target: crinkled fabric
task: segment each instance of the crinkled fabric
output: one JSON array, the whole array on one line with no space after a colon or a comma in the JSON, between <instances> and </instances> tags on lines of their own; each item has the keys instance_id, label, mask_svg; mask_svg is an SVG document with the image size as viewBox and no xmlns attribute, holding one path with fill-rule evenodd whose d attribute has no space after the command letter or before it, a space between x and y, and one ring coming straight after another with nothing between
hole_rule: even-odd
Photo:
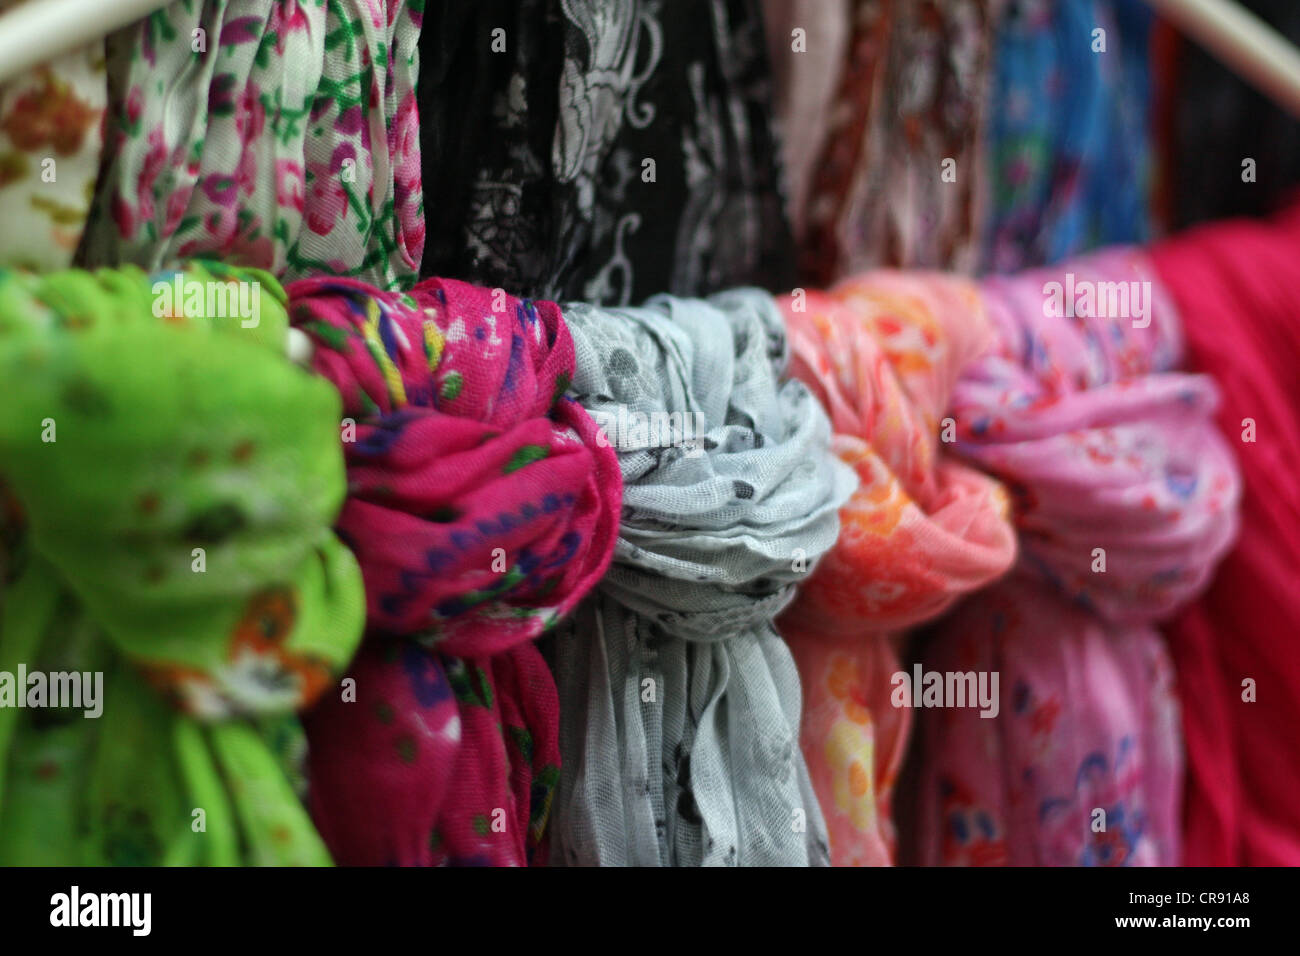
<instances>
[{"instance_id":1,"label":"crinkled fabric","mask_svg":"<svg viewBox=\"0 0 1300 956\"><path fill-rule=\"evenodd\" d=\"M109 160L100 179L80 265L97 266L131 262L152 269L195 256L262 268L288 280L322 273L350 276L387 288L410 285L418 275L424 236L418 121L415 92L422 4L394 0L204 0L170 5L109 37Z\"/></svg>"},{"instance_id":2,"label":"crinkled fabric","mask_svg":"<svg viewBox=\"0 0 1300 956\"><path fill-rule=\"evenodd\" d=\"M370 638L352 670L356 697L327 700L310 718L312 811L339 862L370 865L526 865L542 843L559 766L556 686L533 640L557 623L595 584L608 564L617 531L621 487L617 462L588 413L564 394L574 375L575 346L558 307L448 280L423 281L408 294L382 293L353 280L309 279L290 285L293 322L315 340L314 368L338 388L344 403L343 437L350 491L337 527L355 551L365 577Z\"/></svg>"},{"instance_id":3,"label":"crinkled fabric","mask_svg":"<svg viewBox=\"0 0 1300 956\"><path fill-rule=\"evenodd\" d=\"M998 482L941 452L942 419L958 375L992 342L992 333L974 282L942 274L879 271L848 280L827 291L782 298L793 355L791 370L831 413L834 452L857 472L860 486L840 512L841 537L779 622L794 654L803 685L802 749L829 828L833 865L887 865L896 859L892 795L909 739L911 710L893 700L903 630L937 617L959 597L987 584L1009 568L1016 555L1009 500Z\"/></svg>"},{"instance_id":4,"label":"crinkled fabric","mask_svg":"<svg viewBox=\"0 0 1300 956\"><path fill-rule=\"evenodd\" d=\"M998 20L992 58L994 76L984 135L987 179L980 271L1002 273L1053 263L1102 245L1141 242L1150 234L1152 213L1149 56L1148 45L1153 15L1143 0L1008 0L1006 13Z\"/></svg>"},{"instance_id":5,"label":"crinkled fabric","mask_svg":"<svg viewBox=\"0 0 1300 956\"><path fill-rule=\"evenodd\" d=\"M921 709L918 862L1030 865L1168 865L1180 862L1181 737L1169 653L1152 625L1188 603L1207 582L1236 535L1240 480L1231 451L1212 421L1219 395L1209 377L1178 372L1184 351L1178 313L1143 251L1116 248L1054 268L984 282L983 293L996 333L995 351L969 367L955 389L950 410L957 426L956 453L1006 483L1013 500L1021 554L1013 577L948 616L918 658L925 671L997 673L1001 690L997 716L972 708Z\"/></svg>"},{"instance_id":6,"label":"crinkled fabric","mask_svg":"<svg viewBox=\"0 0 1300 956\"><path fill-rule=\"evenodd\" d=\"M1151 247L1154 266L1184 316L1191 366L1216 377L1224 396L1217 421L1237 452L1244 480L1241 536L1204 595L1166 628L1183 695L1188 768L1184 862L1188 865L1300 865L1300 745L1294 729L1300 725L1300 593L1296 586L1300 557L1300 331L1296 317L1295 268L1300 259L1300 206L1294 206L1270 222L1231 221L1205 227Z\"/></svg>"},{"instance_id":7,"label":"crinkled fabric","mask_svg":"<svg viewBox=\"0 0 1300 956\"><path fill-rule=\"evenodd\" d=\"M741 289L702 300L655 297L639 308L605 310L585 304L564 309L578 352L575 397L612 432L624 483L622 518L612 566L592 597L556 638L556 673L561 703L561 750L565 768L557 800L551 862L566 865L825 865L828 855L825 825L799 749L800 692L794 661L772 623L816 561L833 546L839 529L837 511L853 491L853 473L830 453L830 429L825 413L802 382L782 380L789 354L779 311L770 295Z\"/></svg>"},{"instance_id":8,"label":"crinkled fabric","mask_svg":"<svg viewBox=\"0 0 1300 956\"><path fill-rule=\"evenodd\" d=\"M107 93L104 72L104 43L98 41L61 56L0 86L0 220L5 224L0 233L0 265L42 271L69 267L85 227L100 164ZM2 0L0 13L15 5L9 0Z\"/></svg>"},{"instance_id":9,"label":"crinkled fabric","mask_svg":"<svg viewBox=\"0 0 1300 956\"><path fill-rule=\"evenodd\" d=\"M137 269L55 272L42 277L0 272L0 372L9 389L0 420L0 469L12 497L10 544L0 646L0 670L103 672L102 717L86 720L78 707L19 711L10 698L0 710L0 861L9 864L327 864L331 860L300 800L303 737L293 713L319 697L351 657L364 627L362 580L355 560L330 529L345 492L343 459L337 444L338 399L331 388L286 360L287 320L282 289L269 274L210 265L186 267L181 281L259 296L256 320L226 316L204 297L159 298L174 276L146 276Z\"/></svg>"}]
</instances>

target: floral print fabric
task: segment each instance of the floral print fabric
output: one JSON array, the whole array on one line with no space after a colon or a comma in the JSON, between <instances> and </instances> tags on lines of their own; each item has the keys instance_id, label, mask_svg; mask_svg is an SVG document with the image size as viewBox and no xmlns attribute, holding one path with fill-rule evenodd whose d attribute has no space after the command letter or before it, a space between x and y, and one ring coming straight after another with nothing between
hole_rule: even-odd
<instances>
[{"instance_id":1,"label":"floral print fabric","mask_svg":"<svg viewBox=\"0 0 1300 956\"><path fill-rule=\"evenodd\" d=\"M1140 0L1007 0L1005 13L998 19L993 54L993 78L984 136L987 167L987 212L982 221L981 271L1003 273L1052 263L1106 244L1144 242L1151 229L1148 45L1152 17L1151 8Z\"/></svg>"},{"instance_id":2,"label":"floral print fabric","mask_svg":"<svg viewBox=\"0 0 1300 956\"><path fill-rule=\"evenodd\" d=\"M415 83L418 63L416 48L422 4L394 0L205 0L169 5L108 38L110 92L109 161L100 180L82 258L89 267L129 262L153 269L195 256L262 268L288 279L323 273L356 277L387 289L411 283L419 272L424 232Z\"/></svg>"},{"instance_id":3,"label":"floral print fabric","mask_svg":"<svg viewBox=\"0 0 1300 956\"><path fill-rule=\"evenodd\" d=\"M310 718L313 814L338 861L351 864L526 865L541 844L558 773L558 705L554 682L533 641L560 620L601 577L615 542L621 486L617 464L590 416L564 393L575 376L575 346L558 307L450 280L428 280L405 294L380 292L353 279L309 279L289 286L294 323L315 341L313 367L339 389L347 416L343 428L350 491L338 527L361 561L372 634L351 672L357 695L328 699Z\"/></svg>"},{"instance_id":4,"label":"floral print fabric","mask_svg":"<svg viewBox=\"0 0 1300 956\"><path fill-rule=\"evenodd\" d=\"M0 266L50 270L70 266L85 226L99 168L103 141L103 122L107 98L104 73L104 44L100 41L64 55L0 86L0 222ZM0 13L12 4L0 1Z\"/></svg>"},{"instance_id":5,"label":"floral print fabric","mask_svg":"<svg viewBox=\"0 0 1300 956\"><path fill-rule=\"evenodd\" d=\"M283 292L269 274L213 266L190 266L180 275L147 276L138 269L56 272L41 276L0 271L0 371L11 390L0 416L0 460L10 496L0 670L104 671L102 717L88 721L75 709L0 711L0 862L46 864L321 864L330 860L300 801L301 732L292 714L317 699L350 657L362 634L363 599L357 562L329 528L344 495L343 460L337 446L338 396L286 358L287 321ZM244 286L261 298L254 326L175 300L158 315L157 281Z\"/></svg>"},{"instance_id":6,"label":"floral print fabric","mask_svg":"<svg viewBox=\"0 0 1300 956\"><path fill-rule=\"evenodd\" d=\"M920 863L994 862L1014 865L1177 864L1180 850L1181 738L1168 651L1151 625L1186 604L1205 584L1236 536L1240 478L1231 452L1211 421L1219 398L1210 378L1178 372L1184 351L1178 314L1143 251L1119 248L1046 269L983 282L982 292L996 332L996 349L966 370L952 397L959 455L1005 482L1014 500L1021 555L1013 577L954 612L919 656L926 670L999 672L1003 701L996 718L957 708L921 711Z\"/></svg>"},{"instance_id":7,"label":"floral print fabric","mask_svg":"<svg viewBox=\"0 0 1300 956\"><path fill-rule=\"evenodd\" d=\"M992 332L974 283L944 274L878 271L849 279L829 291L782 298L793 354L792 371L831 412L834 452L859 475L859 488L840 511L841 535L781 620L799 668L805 696L801 743L829 828L833 865L885 865L895 860L895 831L891 811L892 792L909 739L910 711L891 701L903 630L938 616L957 598L983 586L1008 569L1016 553L1008 500L1000 484L941 451L942 417L959 374L991 344Z\"/></svg>"}]
</instances>

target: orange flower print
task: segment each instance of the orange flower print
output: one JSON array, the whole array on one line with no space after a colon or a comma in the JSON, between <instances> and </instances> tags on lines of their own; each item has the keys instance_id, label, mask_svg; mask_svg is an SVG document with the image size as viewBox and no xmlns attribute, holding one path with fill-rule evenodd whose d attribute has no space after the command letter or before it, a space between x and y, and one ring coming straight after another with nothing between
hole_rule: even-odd
<instances>
[{"instance_id":1,"label":"orange flower print","mask_svg":"<svg viewBox=\"0 0 1300 956\"><path fill-rule=\"evenodd\" d=\"M100 111L81 100L70 85L58 81L47 67L40 71L40 86L27 90L16 99L10 112L0 123L0 127L18 149L31 152L50 146L56 154L67 156L79 150L87 132L99 119Z\"/></svg>"},{"instance_id":2,"label":"orange flower print","mask_svg":"<svg viewBox=\"0 0 1300 956\"><path fill-rule=\"evenodd\" d=\"M226 661L208 670L176 665L153 666L146 670L147 678L186 712L209 720L270 710L297 709L315 700L329 683L330 671L323 661L287 650L284 646L296 622L296 604L292 592L278 587L253 596L233 631Z\"/></svg>"},{"instance_id":3,"label":"orange flower print","mask_svg":"<svg viewBox=\"0 0 1300 956\"><path fill-rule=\"evenodd\" d=\"M872 722L867 705L867 696L861 683L856 663L847 655L834 655L831 660L829 673L827 679L827 687L832 697L839 702L846 717L858 725L870 726Z\"/></svg>"}]
</instances>

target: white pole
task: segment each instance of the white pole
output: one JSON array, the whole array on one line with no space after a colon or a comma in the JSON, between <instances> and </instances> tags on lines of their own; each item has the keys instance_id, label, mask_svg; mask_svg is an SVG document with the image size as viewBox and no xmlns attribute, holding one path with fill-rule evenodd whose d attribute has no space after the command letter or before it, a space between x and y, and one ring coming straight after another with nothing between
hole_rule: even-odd
<instances>
[{"instance_id":1,"label":"white pole","mask_svg":"<svg viewBox=\"0 0 1300 956\"><path fill-rule=\"evenodd\" d=\"M126 25L165 5L167 0L29 0L0 15L0 83Z\"/></svg>"},{"instance_id":2,"label":"white pole","mask_svg":"<svg viewBox=\"0 0 1300 956\"><path fill-rule=\"evenodd\" d=\"M1229 0L1148 0L1151 6L1221 60L1244 79L1293 115L1300 118L1300 50L1266 23L1240 5Z\"/></svg>"}]
</instances>

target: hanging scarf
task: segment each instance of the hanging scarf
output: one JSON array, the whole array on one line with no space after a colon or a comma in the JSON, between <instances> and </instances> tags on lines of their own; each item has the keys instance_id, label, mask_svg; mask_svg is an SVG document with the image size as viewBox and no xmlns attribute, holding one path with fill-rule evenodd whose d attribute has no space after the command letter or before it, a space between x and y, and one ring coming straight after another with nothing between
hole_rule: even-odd
<instances>
[{"instance_id":1,"label":"hanging scarf","mask_svg":"<svg viewBox=\"0 0 1300 956\"><path fill-rule=\"evenodd\" d=\"M103 68L104 46L101 40L67 53L0 86L0 223L0 264L39 271L68 267L71 263L87 219L90 195L95 187L103 141L102 127L107 95ZM14 5L15 0L0 0L0 13Z\"/></svg>"},{"instance_id":2,"label":"hanging scarf","mask_svg":"<svg viewBox=\"0 0 1300 956\"><path fill-rule=\"evenodd\" d=\"M1184 697L1188 768L1185 865L1300 865L1300 750L1294 729L1300 725L1300 597L1295 584L1300 561L1300 398L1300 325L1296 318L1295 266L1300 259L1300 206L1294 206L1271 222L1224 221L1154 245L1150 257L1183 316L1193 368L1215 375L1224 397L1217 421L1237 453L1244 481L1241 537L1203 597L1166 629Z\"/></svg>"},{"instance_id":3,"label":"hanging scarf","mask_svg":"<svg viewBox=\"0 0 1300 956\"><path fill-rule=\"evenodd\" d=\"M415 87L421 4L390 0L206 0L171 4L108 38L111 159L100 179L81 264L95 266L131 262L154 269L194 255L263 268L290 279L320 273L354 276L388 288L409 284L418 273L424 233Z\"/></svg>"},{"instance_id":4,"label":"hanging scarf","mask_svg":"<svg viewBox=\"0 0 1300 956\"><path fill-rule=\"evenodd\" d=\"M1002 273L1058 261L1100 245L1143 241L1150 231L1148 38L1153 14L1141 0L1008 0L1006 14L999 19L993 53L993 89L986 111L987 213L983 228L982 270Z\"/></svg>"},{"instance_id":5,"label":"hanging scarf","mask_svg":"<svg viewBox=\"0 0 1300 956\"><path fill-rule=\"evenodd\" d=\"M420 131L426 189L438 199L438 215L432 223L421 275L449 275L535 297L623 305L658 292L697 296L746 283L787 289L793 280L793 251L778 189L778 161L771 126L770 83L758 0L717 0L695 5L643 0L445 0L429 6L420 39Z\"/></svg>"},{"instance_id":6,"label":"hanging scarf","mask_svg":"<svg viewBox=\"0 0 1300 956\"><path fill-rule=\"evenodd\" d=\"M344 466L337 447L338 400L329 387L287 361L284 293L269 274L189 265L180 278L200 293L167 298L173 275L147 278L137 269L52 273L44 277L0 272L0 375L9 387L0 420L0 471L13 497L10 542L0 644L0 672L102 672L101 717L88 719L76 708L18 710L10 700L0 710L0 862L7 864L326 864L331 861L295 791L303 738L292 713L318 697L349 658L362 632L362 590L357 563L329 529L344 494ZM259 296L258 314L231 319L208 304L211 289Z\"/></svg>"},{"instance_id":7,"label":"hanging scarf","mask_svg":"<svg viewBox=\"0 0 1300 956\"><path fill-rule=\"evenodd\" d=\"M941 274L878 272L847 280L830 291L782 298L793 354L792 373L807 384L831 414L834 452L857 472L860 487L841 511L841 536L780 622L795 656L803 686L802 748L829 827L832 862L836 865L885 865L895 859L891 796L909 738L911 711L893 700L902 630L937 616L958 597L986 584L1009 568L1016 550L1006 495L996 481L940 454L941 419L959 373L990 344L992 334L974 283ZM948 421L948 441L956 437Z\"/></svg>"},{"instance_id":8,"label":"hanging scarf","mask_svg":"<svg viewBox=\"0 0 1300 956\"><path fill-rule=\"evenodd\" d=\"M836 512L853 490L852 473L829 454L829 427L824 412L801 382L782 381L788 350L779 313L770 295L743 289L704 301L656 297L641 308L603 310L583 304L565 307L578 350L575 396L603 422L617 451L624 484L622 520L611 570L556 641L563 766L551 861L571 865L807 865L827 862L826 831L798 746L800 695L793 659L772 624L816 560L833 545L839 527Z\"/></svg>"},{"instance_id":9,"label":"hanging scarf","mask_svg":"<svg viewBox=\"0 0 1300 956\"><path fill-rule=\"evenodd\" d=\"M851 0L763 0L763 12L774 87L774 117L784 170L788 208L796 241L805 235L809 192L837 101L835 95L845 63L853 22Z\"/></svg>"},{"instance_id":10,"label":"hanging scarf","mask_svg":"<svg viewBox=\"0 0 1300 956\"><path fill-rule=\"evenodd\" d=\"M851 31L839 78L827 116L830 125L817 138L819 161L797 219L804 222L800 267L807 280L823 285L849 273L880 266L973 270L977 259L983 176L979 139L987 101L993 28L999 5L977 0L852 0ZM826 72L827 50L810 47L797 53L787 33L783 57L794 61L787 76ZM802 144L788 146L797 156Z\"/></svg>"},{"instance_id":11,"label":"hanging scarf","mask_svg":"<svg viewBox=\"0 0 1300 956\"><path fill-rule=\"evenodd\" d=\"M1021 555L1014 577L958 608L919 656L924 671L999 674L1000 700L996 716L953 706L920 711L919 862L1030 865L1148 865L1178 863L1182 744L1169 654L1152 624L1187 603L1207 581L1235 535L1239 479L1231 453L1211 421L1218 395L1209 378L1177 372L1183 351L1178 315L1143 252L1117 248L1058 267L985 282L982 291L998 337L995 351L968 369L954 391L951 413L957 424L957 453L1007 483L1014 500Z\"/></svg>"},{"instance_id":12,"label":"hanging scarf","mask_svg":"<svg viewBox=\"0 0 1300 956\"><path fill-rule=\"evenodd\" d=\"M617 527L620 481L612 449L601 446L595 422L564 393L574 374L574 345L558 307L452 281L428 280L407 294L381 293L352 280L310 279L290 285L293 321L317 343L313 364L343 395L349 495L337 527L360 559L372 636L351 670L355 697L327 700L310 718L313 815L337 860L347 864L437 864L526 865L541 843L559 771L556 686L533 640L551 627L598 581L609 560Z\"/></svg>"}]
</instances>

